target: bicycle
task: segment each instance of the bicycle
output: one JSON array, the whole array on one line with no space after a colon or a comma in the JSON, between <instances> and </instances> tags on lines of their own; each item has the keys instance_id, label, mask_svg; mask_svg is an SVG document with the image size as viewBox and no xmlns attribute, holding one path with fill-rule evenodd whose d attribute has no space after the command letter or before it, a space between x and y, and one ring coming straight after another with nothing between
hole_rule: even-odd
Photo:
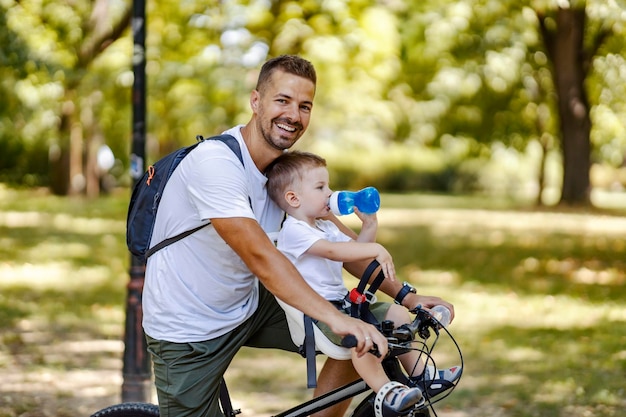
<instances>
[{"instance_id":1,"label":"bicycle","mask_svg":"<svg viewBox=\"0 0 626 417\"><path fill-rule=\"evenodd\" d=\"M406 385L414 385L418 383L409 379L403 370L397 356L412 350L418 350L426 366L436 366L433 351L439 340L441 334L447 335L458 353L461 369L463 369L463 357L458 343L446 328L426 310L419 306L410 312L416 315L412 322L394 329L393 323L388 321L381 323L378 327L388 340L389 352L382 362L383 367L391 381L396 381ZM325 394L281 412L273 417L304 417L371 390L361 378ZM159 410L157 405L146 403L123 403L110 406L95 413L90 417L159 417ZM402 415L409 417L437 417L433 405L448 396L456 387L461 378L459 377L448 389L435 395L429 395L427 390L423 388L424 400ZM376 393L372 391L353 410L351 417L378 417L374 405ZM223 390L220 400L224 417L234 417L242 412L238 409L233 409L227 389ZM344 346L349 348L357 344L354 336L346 336L343 341Z\"/></svg>"}]
</instances>

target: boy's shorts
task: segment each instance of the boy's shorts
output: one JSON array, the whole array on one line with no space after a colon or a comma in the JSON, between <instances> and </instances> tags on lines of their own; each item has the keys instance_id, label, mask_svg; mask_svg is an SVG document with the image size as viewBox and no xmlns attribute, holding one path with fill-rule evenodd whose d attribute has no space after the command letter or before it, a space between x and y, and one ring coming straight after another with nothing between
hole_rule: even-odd
<instances>
[{"instance_id":1,"label":"boy's shorts","mask_svg":"<svg viewBox=\"0 0 626 417\"><path fill-rule=\"evenodd\" d=\"M382 322L386 317L391 304L387 302L377 302L370 305L369 309L378 322ZM341 346L342 337L332 332L329 326L322 322L318 322L315 323L325 336L333 343L339 346ZM350 308L349 307L345 308L339 308L339 310L348 315L350 315Z\"/></svg>"}]
</instances>

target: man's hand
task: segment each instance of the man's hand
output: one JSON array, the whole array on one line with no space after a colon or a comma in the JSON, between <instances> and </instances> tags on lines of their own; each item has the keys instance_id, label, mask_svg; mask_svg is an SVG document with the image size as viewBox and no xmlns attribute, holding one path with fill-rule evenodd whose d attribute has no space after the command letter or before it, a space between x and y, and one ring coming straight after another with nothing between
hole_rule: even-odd
<instances>
[{"instance_id":1,"label":"man's hand","mask_svg":"<svg viewBox=\"0 0 626 417\"><path fill-rule=\"evenodd\" d=\"M451 313L451 317L450 321L451 323L455 315L454 310L454 306L450 303L446 301L439 297L433 296L425 296L412 294L408 294L413 296L409 301L413 309L419 305L430 309L436 305L442 305L448 308ZM407 295L407 299L409 298Z\"/></svg>"},{"instance_id":2,"label":"man's hand","mask_svg":"<svg viewBox=\"0 0 626 417\"><path fill-rule=\"evenodd\" d=\"M350 334L354 335L357 340L357 346L354 348L359 358L366 354L376 345L376 349L380 352L379 362L387 355L388 349L387 340L377 328L361 320L350 317L342 314L341 318L336 320L332 323L327 323L333 332L341 336L346 336Z\"/></svg>"}]
</instances>

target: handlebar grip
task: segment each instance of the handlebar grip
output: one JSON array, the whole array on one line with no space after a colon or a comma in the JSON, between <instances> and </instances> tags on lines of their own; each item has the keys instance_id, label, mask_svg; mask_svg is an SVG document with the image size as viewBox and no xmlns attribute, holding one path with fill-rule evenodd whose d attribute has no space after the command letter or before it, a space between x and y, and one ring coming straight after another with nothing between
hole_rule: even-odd
<instances>
[{"instance_id":1,"label":"handlebar grip","mask_svg":"<svg viewBox=\"0 0 626 417\"><path fill-rule=\"evenodd\" d=\"M350 334L346 336L341 340L341 345L346 348L351 348L356 347L358 342L356 336ZM376 357L380 357L381 355L375 343L370 351L370 353L376 356Z\"/></svg>"},{"instance_id":2,"label":"handlebar grip","mask_svg":"<svg viewBox=\"0 0 626 417\"><path fill-rule=\"evenodd\" d=\"M341 341L341 345L346 348L351 348L356 347L358 342L356 336L349 334L344 337Z\"/></svg>"}]
</instances>

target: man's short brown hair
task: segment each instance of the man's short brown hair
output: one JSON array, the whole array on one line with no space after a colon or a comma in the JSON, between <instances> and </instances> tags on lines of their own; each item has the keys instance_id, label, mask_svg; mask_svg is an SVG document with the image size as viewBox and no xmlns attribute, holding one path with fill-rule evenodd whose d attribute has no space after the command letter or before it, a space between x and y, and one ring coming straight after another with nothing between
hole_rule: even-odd
<instances>
[{"instance_id":1,"label":"man's short brown hair","mask_svg":"<svg viewBox=\"0 0 626 417\"><path fill-rule=\"evenodd\" d=\"M275 70L281 70L287 73L291 74L310 80L315 86L317 81L315 68L312 63L296 55L281 55L265 62L261 69L256 86L256 90L260 92L270 80L272 75Z\"/></svg>"}]
</instances>

